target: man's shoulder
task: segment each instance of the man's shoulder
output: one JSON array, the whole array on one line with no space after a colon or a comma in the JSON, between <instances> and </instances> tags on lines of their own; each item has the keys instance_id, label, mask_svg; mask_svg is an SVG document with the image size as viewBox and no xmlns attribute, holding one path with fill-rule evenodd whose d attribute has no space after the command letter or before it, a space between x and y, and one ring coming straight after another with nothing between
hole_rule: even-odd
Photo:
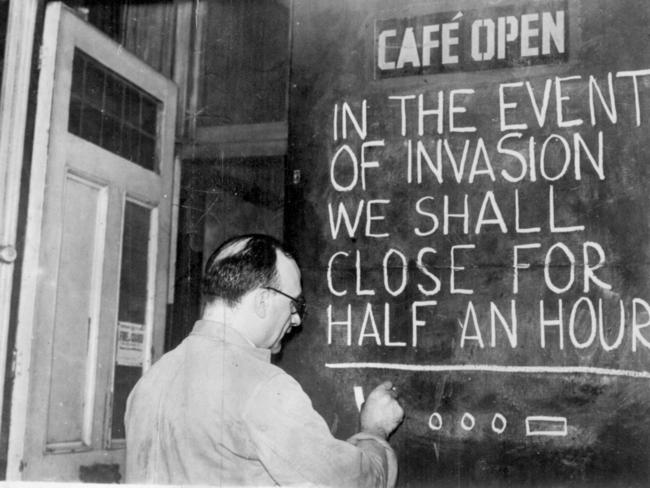
<instances>
[{"instance_id":1,"label":"man's shoulder","mask_svg":"<svg viewBox=\"0 0 650 488\"><path fill-rule=\"evenodd\" d=\"M247 377L257 383L265 383L275 377L284 378L284 377L291 378L285 371L270 362L262 360L258 358L243 354L235 348L233 351L233 355L236 359L233 363L235 373L242 368L246 373Z\"/></svg>"},{"instance_id":2,"label":"man's shoulder","mask_svg":"<svg viewBox=\"0 0 650 488\"><path fill-rule=\"evenodd\" d=\"M279 367L272 364L268 364L266 369L258 375L256 383L259 389L285 394L292 392L304 395L304 392L301 386L296 379Z\"/></svg>"},{"instance_id":3,"label":"man's shoulder","mask_svg":"<svg viewBox=\"0 0 650 488\"><path fill-rule=\"evenodd\" d=\"M168 383L175 374L180 370L180 366L182 362L182 358L180 346L164 354L150 366L137 383L134 390L145 390L150 394L152 389L157 390L165 387L165 383Z\"/></svg>"},{"instance_id":4,"label":"man's shoulder","mask_svg":"<svg viewBox=\"0 0 650 488\"><path fill-rule=\"evenodd\" d=\"M291 378L287 373L267 360L252 352L249 346L225 341L217 341L204 337L194 337L188 341L184 368L187 376L186 381L204 383L206 395L211 390L218 392L225 388L230 389L235 392L249 392L277 376Z\"/></svg>"}]
</instances>

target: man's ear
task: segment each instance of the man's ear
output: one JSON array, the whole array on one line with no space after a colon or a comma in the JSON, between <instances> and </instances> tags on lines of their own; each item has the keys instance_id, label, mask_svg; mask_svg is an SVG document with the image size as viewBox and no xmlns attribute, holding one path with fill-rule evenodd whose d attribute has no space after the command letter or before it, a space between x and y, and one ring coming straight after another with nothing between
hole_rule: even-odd
<instances>
[{"instance_id":1,"label":"man's ear","mask_svg":"<svg viewBox=\"0 0 650 488\"><path fill-rule=\"evenodd\" d=\"M253 303L255 314L260 318L265 318L268 312L270 296L269 290L261 288L254 291Z\"/></svg>"}]
</instances>

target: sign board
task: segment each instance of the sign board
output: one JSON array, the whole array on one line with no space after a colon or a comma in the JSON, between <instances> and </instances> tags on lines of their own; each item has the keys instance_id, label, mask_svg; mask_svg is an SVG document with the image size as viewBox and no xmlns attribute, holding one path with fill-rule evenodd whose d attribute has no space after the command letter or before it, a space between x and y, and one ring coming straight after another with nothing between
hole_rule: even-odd
<instances>
[{"instance_id":1,"label":"sign board","mask_svg":"<svg viewBox=\"0 0 650 488\"><path fill-rule=\"evenodd\" d=\"M407 18L395 18L375 21L375 75L377 79L451 72L482 70L567 62L569 55L569 18L566 0L554 0L545 2L523 2L501 7L447 11Z\"/></svg>"},{"instance_id":2,"label":"sign board","mask_svg":"<svg viewBox=\"0 0 650 488\"><path fill-rule=\"evenodd\" d=\"M141 367L144 359L144 348L145 326L142 324L123 322L118 322L118 336L117 345L116 364L123 366L136 366Z\"/></svg>"}]
</instances>

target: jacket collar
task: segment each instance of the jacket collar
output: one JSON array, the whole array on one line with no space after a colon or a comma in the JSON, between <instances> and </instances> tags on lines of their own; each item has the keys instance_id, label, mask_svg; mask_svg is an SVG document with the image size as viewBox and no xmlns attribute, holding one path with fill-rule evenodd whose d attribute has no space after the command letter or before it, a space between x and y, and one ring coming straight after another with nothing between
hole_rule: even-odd
<instances>
[{"instance_id":1,"label":"jacket collar","mask_svg":"<svg viewBox=\"0 0 650 488\"><path fill-rule=\"evenodd\" d=\"M262 361L270 362L271 353L270 350L256 347L245 337L238 331L226 325L225 323L201 319L196 322L190 335L205 337L233 345L245 350Z\"/></svg>"}]
</instances>

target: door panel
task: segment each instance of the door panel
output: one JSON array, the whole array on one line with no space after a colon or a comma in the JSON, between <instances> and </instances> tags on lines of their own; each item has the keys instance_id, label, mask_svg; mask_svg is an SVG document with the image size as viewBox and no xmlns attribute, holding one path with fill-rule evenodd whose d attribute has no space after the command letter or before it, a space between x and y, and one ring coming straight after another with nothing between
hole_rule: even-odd
<instances>
[{"instance_id":1,"label":"door panel","mask_svg":"<svg viewBox=\"0 0 650 488\"><path fill-rule=\"evenodd\" d=\"M176 87L59 3L47 5L28 214L28 222L17 341L17 366L9 446L8 479L77 481L81 468L99 464L122 470L124 455L122 418L127 394L147 366L162 353L167 299L173 187L173 139Z\"/></svg>"},{"instance_id":2,"label":"door panel","mask_svg":"<svg viewBox=\"0 0 650 488\"><path fill-rule=\"evenodd\" d=\"M98 358L97 342L101 304L101 283L107 212L107 188L68 172L65 179L62 216L62 236L59 259L52 347L52 362L49 386L50 390L46 450L53 451L87 449L91 447L94 396L97 388L96 373Z\"/></svg>"}]
</instances>

